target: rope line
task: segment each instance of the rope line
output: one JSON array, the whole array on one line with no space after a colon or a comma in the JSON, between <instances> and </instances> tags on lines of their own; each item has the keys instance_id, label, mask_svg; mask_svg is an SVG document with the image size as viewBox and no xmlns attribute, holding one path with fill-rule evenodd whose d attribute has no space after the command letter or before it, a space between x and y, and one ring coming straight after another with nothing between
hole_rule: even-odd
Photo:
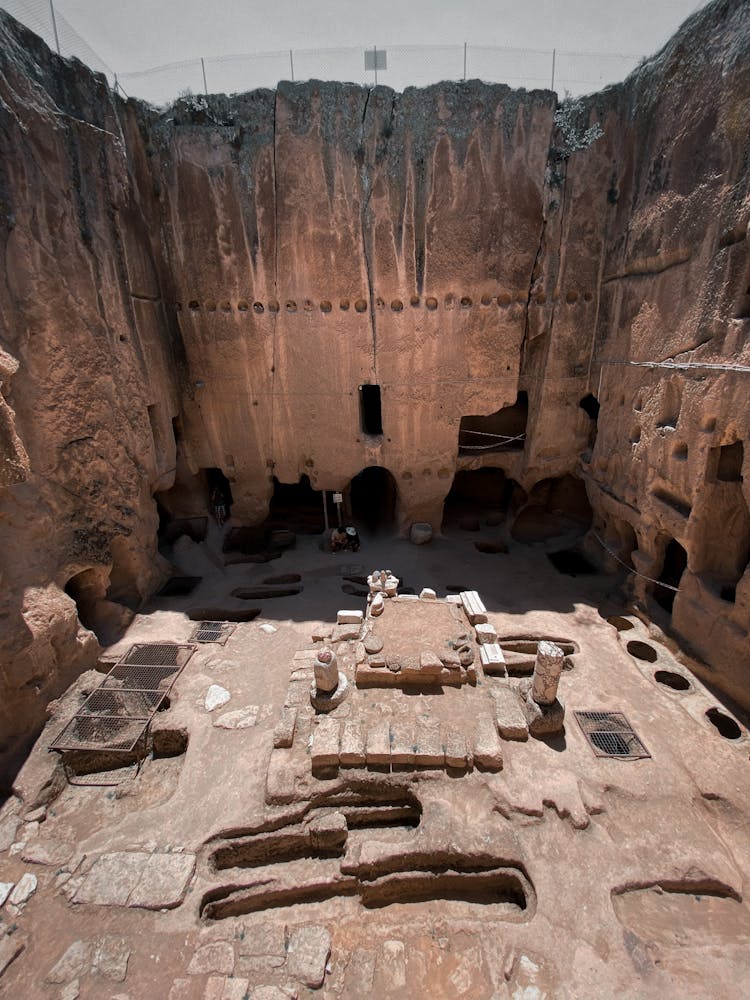
<instances>
[{"instance_id":1,"label":"rope line","mask_svg":"<svg viewBox=\"0 0 750 1000\"><path fill-rule=\"evenodd\" d=\"M629 572L661 587L679 593L679 588L650 577L640 572L629 566L613 552L607 546L597 533L592 531L591 533L608 554L624 567Z\"/></svg>"}]
</instances>

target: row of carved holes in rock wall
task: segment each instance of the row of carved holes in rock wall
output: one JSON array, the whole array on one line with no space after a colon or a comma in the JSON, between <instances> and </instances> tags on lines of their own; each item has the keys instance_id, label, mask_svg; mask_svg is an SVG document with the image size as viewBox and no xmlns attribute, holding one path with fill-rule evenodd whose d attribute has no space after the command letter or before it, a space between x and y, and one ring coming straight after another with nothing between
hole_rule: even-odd
<instances>
[{"instance_id":1,"label":"row of carved holes in rock wall","mask_svg":"<svg viewBox=\"0 0 750 1000\"><path fill-rule=\"evenodd\" d=\"M257 300L251 304L245 300L240 300L237 304L237 312L247 312L251 310L257 314L262 314L267 310L271 313L277 313L282 310L279 301L272 300L265 304ZM495 296L483 295L478 303L487 308L494 303L502 308L512 305L514 301L518 304L525 304L527 299L526 295L513 297L508 292ZM190 311L198 311L202 308L210 312L232 312L234 307L227 299L218 304L212 300L207 300L202 307L198 300L192 300L187 304ZM474 301L467 295L458 299L452 296L446 296L443 303L445 309L449 310L458 305L462 310L474 307ZM423 305L430 312L438 309L439 303L436 297L428 297L423 300L417 295L411 297L409 304L415 309ZM581 295L576 291L571 290L566 293L565 300L568 304L575 304L581 298L587 303L593 300L592 292L586 292ZM369 307L366 299L356 299L353 304L354 310L359 313L367 312ZM322 300L317 308L324 314L333 312L333 304L328 300ZM391 311L398 313L404 311L404 302L399 299L393 299L390 304ZM294 313L299 310L296 300L288 300L284 307L287 312ZM339 310L348 311L352 306L350 299L344 298L339 301ZM541 305L546 302L546 295L542 292L531 297L534 303ZM302 307L305 312L314 312L317 306L310 300L305 300ZM383 299L376 299L376 308L383 309L387 307ZM181 302L175 302L176 311L181 311L183 307Z\"/></svg>"}]
</instances>

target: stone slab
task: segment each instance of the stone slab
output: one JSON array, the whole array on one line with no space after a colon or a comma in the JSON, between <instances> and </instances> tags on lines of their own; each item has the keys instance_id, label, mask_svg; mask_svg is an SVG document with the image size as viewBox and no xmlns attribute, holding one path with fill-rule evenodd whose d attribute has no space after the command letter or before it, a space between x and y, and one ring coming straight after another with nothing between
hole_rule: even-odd
<instances>
[{"instance_id":1,"label":"stone slab","mask_svg":"<svg viewBox=\"0 0 750 1000\"><path fill-rule=\"evenodd\" d=\"M481 644L497 644L497 633L493 625L486 622L476 624L475 628L477 641Z\"/></svg>"},{"instance_id":2,"label":"stone slab","mask_svg":"<svg viewBox=\"0 0 750 1000\"><path fill-rule=\"evenodd\" d=\"M356 767L363 767L366 761L365 740L361 722L353 720L344 722L341 738L339 758L341 766Z\"/></svg>"},{"instance_id":3,"label":"stone slab","mask_svg":"<svg viewBox=\"0 0 750 1000\"><path fill-rule=\"evenodd\" d=\"M287 949L287 971L290 977L313 989L319 989L325 977L326 968L331 951L331 937L327 929L321 926L309 925L293 930L289 937Z\"/></svg>"},{"instance_id":4,"label":"stone slab","mask_svg":"<svg viewBox=\"0 0 750 1000\"><path fill-rule=\"evenodd\" d=\"M392 722L390 726L390 759L392 765L415 766L414 734L411 726L405 722Z\"/></svg>"},{"instance_id":5,"label":"stone slab","mask_svg":"<svg viewBox=\"0 0 750 1000\"><path fill-rule=\"evenodd\" d=\"M440 726L437 720L418 718L415 729L415 762L417 766L426 767L436 767L443 768L445 764L445 753L441 737Z\"/></svg>"},{"instance_id":6,"label":"stone slab","mask_svg":"<svg viewBox=\"0 0 750 1000\"><path fill-rule=\"evenodd\" d=\"M358 639L360 635L361 626L350 624L344 624L342 625L336 625L333 630L331 640L333 643Z\"/></svg>"},{"instance_id":7,"label":"stone slab","mask_svg":"<svg viewBox=\"0 0 750 1000\"><path fill-rule=\"evenodd\" d=\"M494 716L482 713L477 717L473 735L473 762L488 771L498 771L502 769L503 763L501 745Z\"/></svg>"},{"instance_id":8,"label":"stone slab","mask_svg":"<svg viewBox=\"0 0 750 1000\"><path fill-rule=\"evenodd\" d=\"M281 710L281 717L274 730L273 737L273 744L274 748L290 748L293 744L294 736L297 723L297 708L289 707L283 707Z\"/></svg>"},{"instance_id":9,"label":"stone slab","mask_svg":"<svg viewBox=\"0 0 750 1000\"><path fill-rule=\"evenodd\" d=\"M521 701L513 688L507 686L493 685L491 692L495 705L495 717L498 730L503 739L523 741L528 739L529 731L523 707Z\"/></svg>"},{"instance_id":10,"label":"stone slab","mask_svg":"<svg viewBox=\"0 0 750 1000\"><path fill-rule=\"evenodd\" d=\"M340 730L340 723L334 718L323 716L318 719L316 724L313 728L313 733L311 757L313 768L338 766L339 762Z\"/></svg>"},{"instance_id":11,"label":"stone slab","mask_svg":"<svg viewBox=\"0 0 750 1000\"><path fill-rule=\"evenodd\" d=\"M159 853L149 855L138 883L128 899L128 906L152 910L169 909L176 907L182 902L195 869L195 856L191 853Z\"/></svg>"},{"instance_id":12,"label":"stone slab","mask_svg":"<svg viewBox=\"0 0 750 1000\"><path fill-rule=\"evenodd\" d=\"M390 765L390 727L387 720L379 720L374 722L368 727L366 737L366 765Z\"/></svg>"},{"instance_id":13,"label":"stone slab","mask_svg":"<svg viewBox=\"0 0 750 1000\"><path fill-rule=\"evenodd\" d=\"M348 610L344 609L337 612L337 625L343 625L347 624L361 626L364 618L363 612L358 610Z\"/></svg>"},{"instance_id":14,"label":"stone slab","mask_svg":"<svg viewBox=\"0 0 750 1000\"><path fill-rule=\"evenodd\" d=\"M462 768L466 768L470 763L470 755L465 736L456 729L448 728L444 733L445 762L447 767Z\"/></svg>"}]
</instances>

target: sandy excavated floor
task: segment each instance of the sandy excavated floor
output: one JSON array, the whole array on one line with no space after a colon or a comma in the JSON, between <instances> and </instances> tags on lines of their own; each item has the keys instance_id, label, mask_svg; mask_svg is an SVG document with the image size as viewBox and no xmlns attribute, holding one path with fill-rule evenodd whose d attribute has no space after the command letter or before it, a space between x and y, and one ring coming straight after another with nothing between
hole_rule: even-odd
<instances>
[{"instance_id":1,"label":"sandy excavated floor","mask_svg":"<svg viewBox=\"0 0 750 1000\"><path fill-rule=\"evenodd\" d=\"M238 623L225 645L200 645L177 680L167 710L157 715L158 751L134 778L114 787L66 786L47 746L102 675L88 673L63 697L0 815L0 881L16 885L0 912L4 933L0 940L0 995L33 998L266 998L303 996L516 998L707 997L744 995L750 968L750 909L745 901L750 869L747 732L722 735L705 713L721 705L635 616L610 625L605 618L620 613L614 577L560 575L540 547L511 546L510 554L482 554L473 545L481 536L459 530L420 549L402 541L364 544L359 553L324 554L309 537L272 564L217 568L215 552L184 548L180 570L205 577L193 595L157 601L106 654L108 660L140 641L187 641L194 626L185 613L192 607L262 607L255 622ZM501 740L503 769L366 765L311 771L317 721L303 695L311 676L312 634L331 627L340 608L365 609L365 598L342 592L343 577L389 567L409 588L477 589L502 644L549 637L571 644L558 695L566 707L565 734L544 740ZM477 684L438 690L355 689L332 718L369 727L383 720L409 744L418 721L430 718L463 734L469 748L502 680L480 672ZM652 756L631 762L594 756L574 716L574 710L622 711ZM228 594L283 574L300 574L299 595L242 602ZM274 730L291 698L300 709L293 746L272 749ZM212 683L229 691L231 700L208 713L204 698ZM353 683L356 641L339 645L341 667Z\"/></svg>"}]
</instances>

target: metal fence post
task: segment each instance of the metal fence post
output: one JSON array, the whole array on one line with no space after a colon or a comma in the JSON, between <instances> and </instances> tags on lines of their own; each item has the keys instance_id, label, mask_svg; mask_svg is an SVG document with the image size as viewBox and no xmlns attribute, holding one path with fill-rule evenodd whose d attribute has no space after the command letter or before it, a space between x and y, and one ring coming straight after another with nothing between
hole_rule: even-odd
<instances>
[{"instance_id":1,"label":"metal fence post","mask_svg":"<svg viewBox=\"0 0 750 1000\"><path fill-rule=\"evenodd\" d=\"M378 82L377 75L377 47L373 45L374 59L374 67L375 85L376 87Z\"/></svg>"},{"instance_id":2,"label":"metal fence post","mask_svg":"<svg viewBox=\"0 0 750 1000\"><path fill-rule=\"evenodd\" d=\"M291 48L289 51L290 62L291 80L293 83L295 80L294 73L293 52Z\"/></svg>"},{"instance_id":3,"label":"metal fence post","mask_svg":"<svg viewBox=\"0 0 750 1000\"><path fill-rule=\"evenodd\" d=\"M464 42L463 53L463 80L465 83L467 76L467 44L468 43Z\"/></svg>"},{"instance_id":4,"label":"metal fence post","mask_svg":"<svg viewBox=\"0 0 750 1000\"><path fill-rule=\"evenodd\" d=\"M554 91L555 89L555 70L556 50L557 49L553 48L552 57L552 69L551 86L551 90Z\"/></svg>"},{"instance_id":5,"label":"metal fence post","mask_svg":"<svg viewBox=\"0 0 750 1000\"><path fill-rule=\"evenodd\" d=\"M204 86L204 93L206 97L208 97L206 77L205 66L203 57L201 57L201 62L203 78Z\"/></svg>"}]
</instances>

